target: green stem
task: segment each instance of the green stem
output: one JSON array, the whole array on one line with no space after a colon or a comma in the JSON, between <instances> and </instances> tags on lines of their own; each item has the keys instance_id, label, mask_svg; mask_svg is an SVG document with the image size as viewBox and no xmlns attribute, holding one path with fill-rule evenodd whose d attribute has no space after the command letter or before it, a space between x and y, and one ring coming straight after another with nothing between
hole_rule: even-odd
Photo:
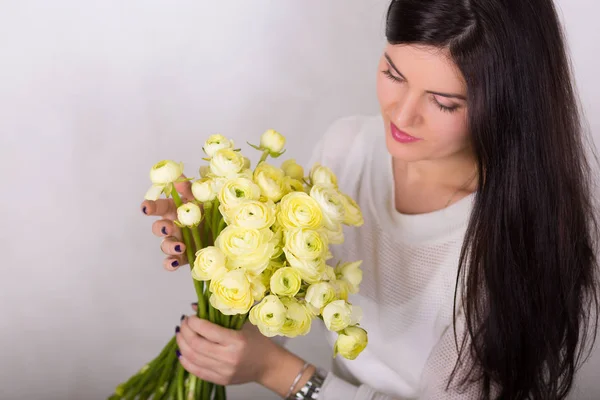
<instances>
[{"instance_id":1,"label":"green stem","mask_svg":"<svg viewBox=\"0 0 600 400\"><path fill-rule=\"evenodd\" d=\"M258 163L257 162L257 166L262 162L266 160L269 155L269 150L264 150Z\"/></svg>"},{"instance_id":2,"label":"green stem","mask_svg":"<svg viewBox=\"0 0 600 400\"><path fill-rule=\"evenodd\" d=\"M177 400L185 400L184 397L184 375L185 371L183 367L180 363L178 363L177 370L176 382L177 382L176 386L177 396Z\"/></svg>"},{"instance_id":3,"label":"green stem","mask_svg":"<svg viewBox=\"0 0 600 400\"><path fill-rule=\"evenodd\" d=\"M189 384L187 390L187 400L195 400L196 385L198 384L202 384L202 381L198 381L200 380L194 375L190 375L189 380Z\"/></svg>"},{"instance_id":4,"label":"green stem","mask_svg":"<svg viewBox=\"0 0 600 400\"><path fill-rule=\"evenodd\" d=\"M217 386L216 387L216 400L226 400L226 391L224 386L220 385L219 385Z\"/></svg>"},{"instance_id":5,"label":"green stem","mask_svg":"<svg viewBox=\"0 0 600 400\"><path fill-rule=\"evenodd\" d=\"M193 227L189 229L191 230L195 246L195 248L196 252L202 249L203 248L202 241L199 230L197 227Z\"/></svg>"}]
</instances>

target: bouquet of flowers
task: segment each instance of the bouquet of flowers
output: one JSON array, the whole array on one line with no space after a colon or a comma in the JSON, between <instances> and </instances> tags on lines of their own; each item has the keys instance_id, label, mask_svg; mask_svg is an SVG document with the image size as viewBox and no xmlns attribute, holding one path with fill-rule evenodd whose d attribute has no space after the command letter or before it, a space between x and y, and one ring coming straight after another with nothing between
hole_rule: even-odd
<instances>
[{"instance_id":1,"label":"bouquet of flowers","mask_svg":"<svg viewBox=\"0 0 600 400\"><path fill-rule=\"evenodd\" d=\"M231 140L221 135L210 135L203 148L208 165L200 167L200 180L184 178L183 164L168 160L159 161L150 171L152 185L145 196L146 200L156 200L162 195L172 198L178 208L176 225L181 228L198 302L197 316L225 327L239 330L248 319L267 337L279 335L290 337L307 334L315 317L322 319L327 329L338 333L333 354L354 360L367 344L367 332L358 325L361 315L360 309L348 302L348 294L357 292L362 278L361 261L339 262L334 266L326 264L332 257L329 246L342 243L344 239L342 226L360 226L363 222L361 210L353 199L339 190L336 175L327 167L316 163L305 178L304 168L290 158L277 167L266 162L268 157L277 158L284 153L285 138L273 129L262 134L259 145L248 144L262 153L259 163L252 171L249 159L243 156ZM118 386L110 399L226 399L225 388L202 380L184 370L176 357L177 344L174 336L156 358L145 365L132 377ZM174 186L176 182L193 181L191 187L194 198L184 204Z\"/></svg>"}]
</instances>

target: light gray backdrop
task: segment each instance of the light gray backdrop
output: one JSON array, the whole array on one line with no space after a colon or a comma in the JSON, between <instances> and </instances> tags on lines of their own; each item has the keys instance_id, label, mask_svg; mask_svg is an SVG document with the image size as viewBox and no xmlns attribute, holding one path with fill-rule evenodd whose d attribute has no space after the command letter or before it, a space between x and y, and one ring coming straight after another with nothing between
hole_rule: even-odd
<instances>
[{"instance_id":1,"label":"light gray backdrop","mask_svg":"<svg viewBox=\"0 0 600 400\"><path fill-rule=\"evenodd\" d=\"M150 233L151 218L145 218L137 208L149 183L148 170L158 159L169 158L186 162L188 173L195 174L204 140L210 133L224 133L242 144L272 127L288 136L288 155L306 163L313 145L330 122L343 115L377 113L374 79L383 41L384 12L388 0L276 1L164 1L0 0L0 181L2 185L0 243L3 258L0 285L0 400L57 399L102 399L162 347L194 296L188 272L168 273L162 270L159 240ZM594 0L561 0L560 4L567 27L581 95L596 139L600 130L599 35L595 18L600 8ZM317 331L289 345L312 362L328 365L331 353ZM231 399L273 399L277 397L253 384L230 389ZM600 383L593 381L594 369L592 364L583 372L579 398L594 398L590 393L600 393Z\"/></svg>"}]
</instances>

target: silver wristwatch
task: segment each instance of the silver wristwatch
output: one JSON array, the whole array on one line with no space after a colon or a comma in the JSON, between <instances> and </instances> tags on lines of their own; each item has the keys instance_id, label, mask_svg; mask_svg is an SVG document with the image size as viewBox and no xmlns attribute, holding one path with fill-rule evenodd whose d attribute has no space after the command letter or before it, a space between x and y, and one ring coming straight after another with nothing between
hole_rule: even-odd
<instances>
[{"instance_id":1,"label":"silver wristwatch","mask_svg":"<svg viewBox=\"0 0 600 400\"><path fill-rule=\"evenodd\" d=\"M327 371L321 368L317 368L314 373L311 377L302 388L301 388L295 393L290 396L285 400L314 400L318 399L321 388L324 382L327 375Z\"/></svg>"}]
</instances>

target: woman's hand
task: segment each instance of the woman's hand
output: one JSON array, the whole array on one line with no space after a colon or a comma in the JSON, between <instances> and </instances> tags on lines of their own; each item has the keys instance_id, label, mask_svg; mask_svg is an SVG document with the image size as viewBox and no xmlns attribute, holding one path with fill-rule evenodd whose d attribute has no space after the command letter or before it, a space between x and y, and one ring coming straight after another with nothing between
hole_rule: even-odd
<instances>
[{"instance_id":1,"label":"woman's hand","mask_svg":"<svg viewBox=\"0 0 600 400\"><path fill-rule=\"evenodd\" d=\"M245 324L241 331L234 330L225 328L194 316L187 316L182 322L180 329L177 329L176 338L180 351L179 361L185 369L194 375L204 380L221 385L240 384L250 382L257 382L283 396L286 394L297 373L301 370L304 361L260 333L256 327L249 323ZM298 384L301 385L311 374L310 369L306 373L306 377Z\"/></svg>"},{"instance_id":2,"label":"woman's hand","mask_svg":"<svg viewBox=\"0 0 600 400\"><path fill-rule=\"evenodd\" d=\"M188 263L187 257L185 255L186 247L182 240L182 230L173 223L177 218L177 208L172 198L168 199L159 199L155 201L149 200L145 200L141 205L142 212L147 215L160 216L161 218L153 223L152 228L152 233L157 236L163 238L160 248L166 257L163 263L164 268L170 271L174 271L179 267ZM193 195L191 191L191 183L188 181L175 183L175 188L179 192L184 203L193 199Z\"/></svg>"}]
</instances>

